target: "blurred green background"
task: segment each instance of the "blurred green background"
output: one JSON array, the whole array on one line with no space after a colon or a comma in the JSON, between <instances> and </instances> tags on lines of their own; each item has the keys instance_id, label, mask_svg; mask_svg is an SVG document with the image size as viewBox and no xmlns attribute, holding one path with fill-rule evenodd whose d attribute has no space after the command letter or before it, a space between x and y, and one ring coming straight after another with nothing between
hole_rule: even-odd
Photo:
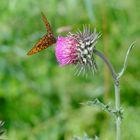
<instances>
[{"instance_id":1,"label":"blurred green background","mask_svg":"<svg viewBox=\"0 0 140 140\"><path fill-rule=\"evenodd\" d=\"M124 109L124 118L122 124L122 134L123 140L139 140L140 138L140 80L140 58L139 54L140 50L140 43L139 39L140 33L140 0L56 0L1 0L0 3L0 120L5 121L6 136L8 140L71 140L74 135L82 136L85 131L91 138L95 135L99 136L101 140L115 140L115 120L109 115L97 107L88 107L79 104L98 97L97 98L106 103L111 102L112 108L114 105L114 92L113 81L108 70L104 65L102 61L98 58L97 59L99 70L94 77L78 77L74 76L73 66L59 67L56 61L54 50L55 46L49 48L35 55L29 57L26 54L46 31L44 24L41 17L41 10L46 15L51 24L56 35L66 35L67 33L59 31L64 27L67 26L71 28L71 32L75 32L78 28L82 29L83 24L90 24L92 29L97 28L97 31L102 33L102 37L98 41L97 46L98 50L102 51L110 60L117 71L121 68L127 48L132 42L136 40L136 46L131 53L129 58L127 70L121 80L121 98L122 106Z\"/></svg>"}]
</instances>

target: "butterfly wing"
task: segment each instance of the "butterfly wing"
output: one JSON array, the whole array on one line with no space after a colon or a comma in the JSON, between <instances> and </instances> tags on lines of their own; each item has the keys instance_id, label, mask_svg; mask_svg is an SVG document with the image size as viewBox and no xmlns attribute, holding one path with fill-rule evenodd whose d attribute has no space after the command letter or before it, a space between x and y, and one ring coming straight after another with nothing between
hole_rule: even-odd
<instances>
[{"instance_id":1,"label":"butterfly wing","mask_svg":"<svg viewBox=\"0 0 140 140\"><path fill-rule=\"evenodd\" d=\"M39 41L27 54L27 55L31 55L41 51L47 48L51 45L55 43L56 43L56 39L55 38L51 36L51 37L47 35L44 35Z\"/></svg>"},{"instance_id":2,"label":"butterfly wing","mask_svg":"<svg viewBox=\"0 0 140 140\"><path fill-rule=\"evenodd\" d=\"M31 55L41 51L47 48L51 45L55 43L56 43L56 39L53 34L51 27L47 19L43 13L40 14L42 14L42 18L45 24L47 30L47 34L42 37L38 42L27 54L27 55Z\"/></svg>"},{"instance_id":3,"label":"butterfly wing","mask_svg":"<svg viewBox=\"0 0 140 140\"><path fill-rule=\"evenodd\" d=\"M53 32L49 23L47 19L43 13L44 12L41 12L42 18L47 30L47 33L51 35L53 35Z\"/></svg>"}]
</instances>

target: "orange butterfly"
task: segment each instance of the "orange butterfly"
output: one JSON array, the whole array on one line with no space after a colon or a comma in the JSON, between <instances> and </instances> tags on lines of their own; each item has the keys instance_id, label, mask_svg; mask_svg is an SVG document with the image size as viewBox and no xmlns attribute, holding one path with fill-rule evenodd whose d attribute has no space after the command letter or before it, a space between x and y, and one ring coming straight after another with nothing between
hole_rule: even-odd
<instances>
[{"instance_id":1,"label":"orange butterfly","mask_svg":"<svg viewBox=\"0 0 140 140\"><path fill-rule=\"evenodd\" d=\"M43 13L41 13L43 21L44 21L47 31L47 35L46 33L38 42L27 54L27 55L31 55L41 51L47 48L51 45L55 43L56 43L56 39L53 34L51 27L47 19Z\"/></svg>"}]
</instances>

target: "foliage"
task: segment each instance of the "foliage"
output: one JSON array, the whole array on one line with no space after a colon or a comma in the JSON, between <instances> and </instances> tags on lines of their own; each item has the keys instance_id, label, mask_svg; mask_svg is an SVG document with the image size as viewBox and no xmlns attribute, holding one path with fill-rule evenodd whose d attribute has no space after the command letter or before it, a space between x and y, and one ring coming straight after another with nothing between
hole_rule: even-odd
<instances>
[{"instance_id":1,"label":"foliage","mask_svg":"<svg viewBox=\"0 0 140 140\"><path fill-rule=\"evenodd\" d=\"M79 138L81 137L74 137L74 139L72 140L99 140L97 136L96 135L94 139L88 137L87 134L84 134L83 137Z\"/></svg>"},{"instance_id":2,"label":"foliage","mask_svg":"<svg viewBox=\"0 0 140 140\"><path fill-rule=\"evenodd\" d=\"M3 136L5 131L3 129L4 122L0 121L0 140L3 140Z\"/></svg>"}]
</instances>

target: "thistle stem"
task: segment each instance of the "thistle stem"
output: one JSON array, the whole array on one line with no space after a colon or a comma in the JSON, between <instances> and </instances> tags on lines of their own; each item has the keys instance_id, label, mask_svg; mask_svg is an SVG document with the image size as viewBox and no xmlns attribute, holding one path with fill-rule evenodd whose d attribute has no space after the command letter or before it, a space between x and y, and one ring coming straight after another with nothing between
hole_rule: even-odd
<instances>
[{"instance_id":1,"label":"thistle stem","mask_svg":"<svg viewBox=\"0 0 140 140\"><path fill-rule=\"evenodd\" d=\"M112 65L109 61L102 53L95 49L94 52L94 53L102 59L105 63L109 69L114 80L115 92L115 107L116 111L119 111L120 109L120 90L119 79ZM116 118L116 140L121 140L121 117L118 115Z\"/></svg>"},{"instance_id":2,"label":"thistle stem","mask_svg":"<svg viewBox=\"0 0 140 140\"><path fill-rule=\"evenodd\" d=\"M119 111L120 109L120 89L119 80L117 79L114 84L115 88L115 105L116 111ZM116 118L116 140L121 140L121 117L118 115Z\"/></svg>"},{"instance_id":3,"label":"thistle stem","mask_svg":"<svg viewBox=\"0 0 140 140\"><path fill-rule=\"evenodd\" d=\"M114 80L115 82L117 79L117 75L112 65L106 57L99 51L95 49L94 48L94 53L102 59L105 63L109 69Z\"/></svg>"}]
</instances>

